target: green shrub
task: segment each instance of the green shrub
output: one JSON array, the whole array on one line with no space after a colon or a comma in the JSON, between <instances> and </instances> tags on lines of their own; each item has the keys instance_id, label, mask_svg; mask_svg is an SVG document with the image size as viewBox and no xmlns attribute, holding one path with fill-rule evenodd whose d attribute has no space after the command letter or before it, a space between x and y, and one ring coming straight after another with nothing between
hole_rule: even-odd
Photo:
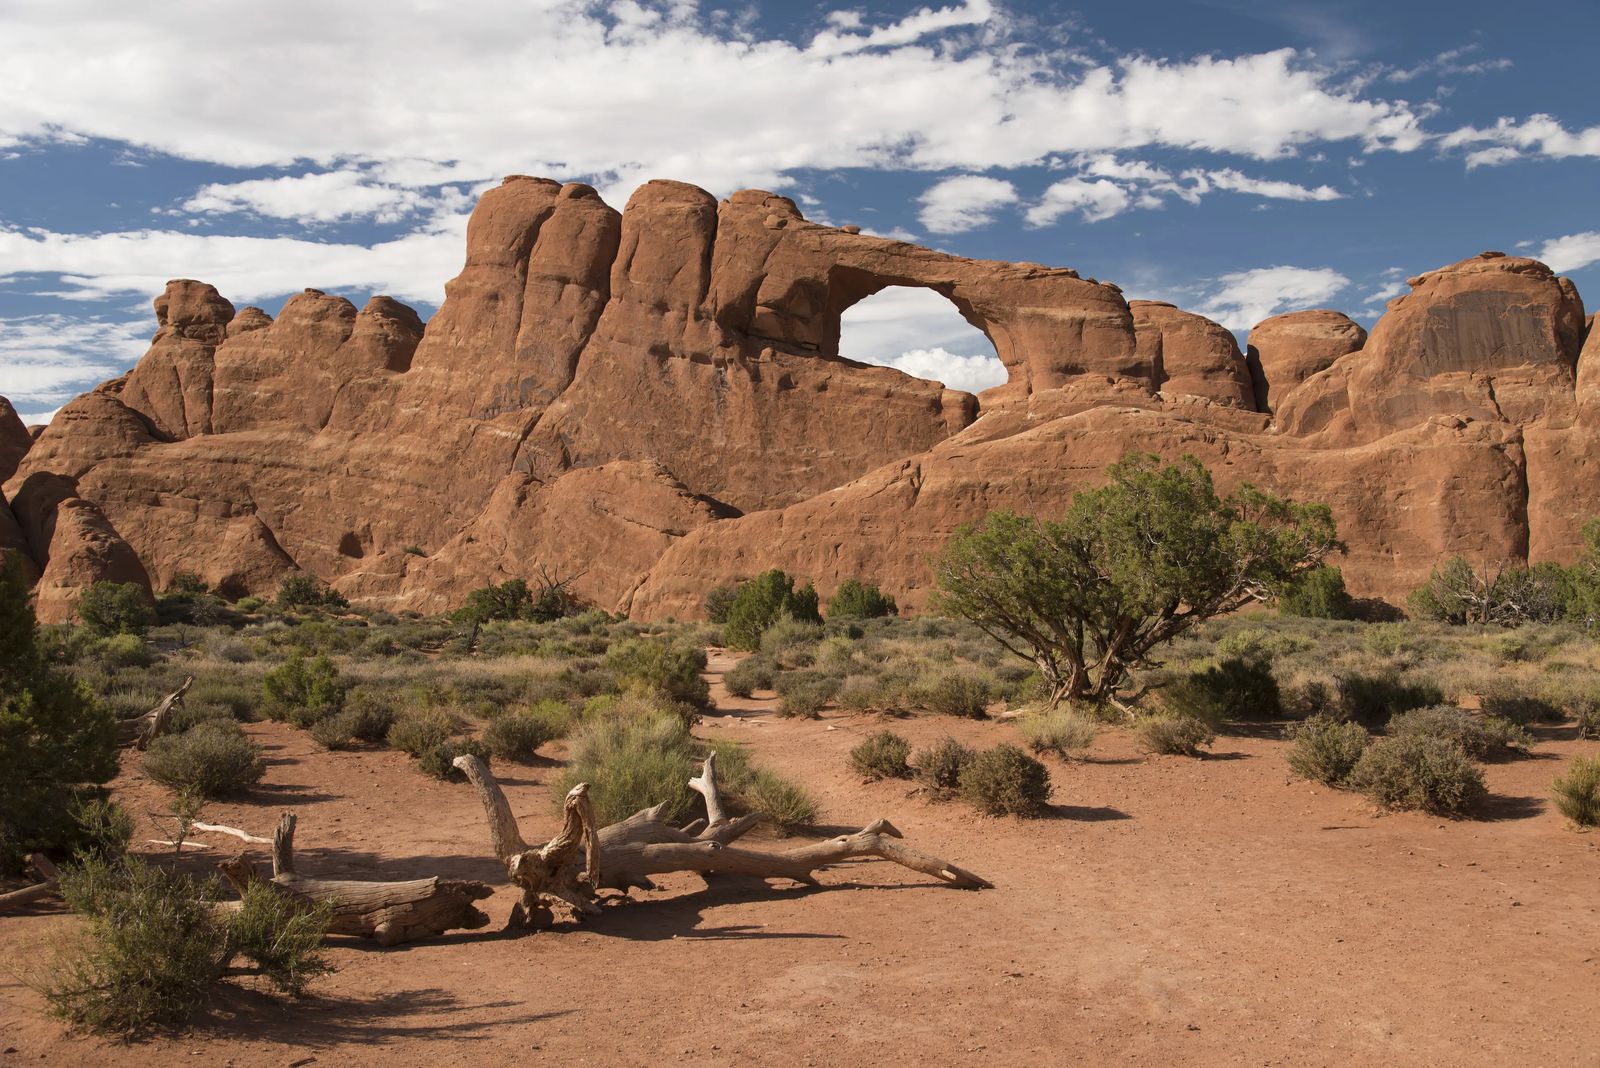
<instances>
[{"instance_id":1,"label":"green shrub","mask_svg":"<svg viewBox=\"0 0 1600 1068\"><path fill-rule=\"evenodd\" d=\"M86 797L74 801L69 812L77 832L72 843L72 852L76 855L108 860L118 859L125 854L134 830L133 818L121 805L105 797Z\"/></svg>"},{"instance_id":2,"label":"green shrub","mask_svg":"<svg viewBox=\"0 0 1600 1068\"><path fill-rule=\"evenodd\" d=\"M354 735L355 713L348 711L342 711L321 718L311 725L308 732L315 743L330 751L344 750L352 747L356 740Z\"/></svg>"},{"instance_id":3,"label":"green shrub","mask_svg":"<svg viewBox=\"0 0 1600 1068\"><path fill-rule=\"evenodd\" d=\"M814 646L823 639L824 631L820 624L781 617L762 632L759 647L762 654L776 658L781 662L793 662L798 666L811 663L815 659ZM803 650L803 655L795 658L794 653Z\"/></svg>"},{"instance_id":4,"label":"green shrub","mask_svg":"<svg viewBox=\"0 0 1600 1068\"><path fill-rule=\"evenodd\" d=\"M572 736L569 763L553 785L558 799L579 782L588 782L596 817L602 826L621 820L646 807L665 803L664 819L680 823L699 797L688 789L687 780L694 772L693 740L683 719L665 712L623 714L603 714L585 722Z\"/></svg>"},{"instance_id":5,"label":"green shrub","mask_svg":"<svg viewBox=\"0 0 1600 1068\"><path fill-rule=\"evenodd\" d=\"M1575 757L1565 777L1557 778L1553 784L1553 793L1558 809L1576 824L1583 827L1600 826L1600 756L1590 757Z\"/></svg>"},{"instance_id":6,"label":"green shrub","mask_svg":"<svg viewBox=\"0 0 1600 1068\"><path fill-rule=\"evenodd\" d=\"M165 729L166 733L178 734L183 733L203 723L218 723L229 725L237 723L230 709L222 705L187 700L169 713Z\"/></svg>"},{"instance_id":7,"label":"green shrub","mask_svg":"<svg viewBox=\"0 0 1600 1068\"><path fill-rule=\"evenodd\" d=\"M370 690L358 688L348 694L341 713L348 725L351 737L355 740L371 744L384 743L397 717L394 706L387 698Z\"/></svg>"},{"instance_id":8,"label":"green shrub","mask_svg":"<svg viewBox=\"0 0 1600 1068\"><path fill-rule=\"evenodd\" d=\"M1487 794L1482 770L1460 745L1448 739L1413 734L1377 739L1365 750L1348 779L1348 786L1365 794L1377 803L1391 809L1419 809L1439 814L1459 814L1479 801Z\"/></svg>"},{"instance_id":9,"label":"green shrub","mask_svg":"<svg viewBox=\"0 0 1600 1068\"><path fill-rule=\"evenodd\" d=\"M619 685L636 683L675 701L681 701L702 708L709 704L709 686L701 673L707 664L704 649L686 647L665 639L630 639L613 646L606 655L605 665L614 675Z\"/></svg>"},{"instance_id":10,"label":"green shrub","mask_svg":"<svg viewBox=\"0 0 1600 1068\"><path fill-rule=\"evenodd\" d=\"M1527 622L1553 622L1565 616L1575 593L1573 576L1558 564L1544 563L1528 568L1513 566L1475 568L1459 555L1432 570L1428 581L1408 597L1407 610L1415 618L1456 624L1481 623L1511 626Z\"/></svg>"},{"instance_id":11,"label":"green shrub","mask_svg":"<svg viewBox=\"0 0 1600 1068\"><path fill-rule=\"evenodd\" d=\"M1014 745L1003 743L995 747L976 754L961 772L959 786L961 796L984 814L1032 817L1042 814L1047 805L1050 788L1050 773L1043 764Z\"/></svg>"},{"instance_id":12,"label":"green shrub","mask_svg":"<svg viewBox=\"0 0 1600 1068\"><path fill-rule=\"evenodd\" d=\"M1291 770L1300 777L1333 786L1341 786L1350 775L1371 740L1367 730L1357 723L1338 719L1324 714L1316 714L1292 727L1287 735L1294 741L1286 757Z\"/></svg>"},{"instance_id":13,"label":"green shrub","mask_svg":"<svg viewBox=\"0 0 1600 1068\"><path fill-rule=\"evenodd\" d=\"M948 736L928 748L917 753L912 761L913 772L917 781L931 792L936 799L952 796L959 788L962 774L976 755L974 750L960 743L952 737Z\"/></svg>"},{"instance_id":14,"label":"green shrub","mask_svg":"<svg viewBox=\"0 0 1600 1068\"><path fill-rule=\"evenodd\" d=\"M1214 727L1229 719L1246 719L1277 715L1282 711L1281 696L1276 679L1265 661L1232 657L1201 671L1193 672L1169 684L1159 691L1160 703L1172 715L1196 718Z\"/></svg>"},{"instance_id":15,"label":"green shrub","mask_svg":"<svg viewBox=\"0 0 1600 1068\"><path fill-rule=\"evenodd\" d=\"M345 689L336 668L326 655L320 654L308 662L297 652L279 666L265 674L262 681L263 707L270 718L304 728L341 709L345 698Z\"/></svg>"},{"instance_id":16,"label":"green shrub","mask_svg":"<svg viewBox=\"0 0 1600 1068\"><path fill-rule=\"evenodd\" d=\"M457 622L480 624L496 621L513 621L550 622L579 615L583 607L571 592L567 580L544 581L537 592L533 591L523 579L516 578L499 585L491 585L471 591L463 607L453 612L451 618Z\"/></svg>"},{"instance_id":17,"label":"green shrub","mask_svg":"<svg viewBox=\"0 0 1600 1068\"><path fill-rule=\"evenodd\" d=\"M873 710L893 711L896 705L892 692L875 677L868 675L851 675L843 679L835 699L839 708L852 712L864 712Z\"/></svg>"},{"instance_id":18,"label":"green shrub","mask_svg":"<svg viewBox=\"0 0 1600 1068\"><path fill-rule=\"evenodd\" d=\"M1373 729L1383 728L1391 717L1405 711L1443 703L1444 696L1441 690L1431 682L1405 682L1394 671L1372 675L1352 673L1335 675L1335 706L1340 716Z\"/></svg>"},{"instance_id":19,"label":"green shrub","mask_svg":"<svg viewBox=\"0 0 1600 1068\"><path fill-rule=\"evenodd\" d=\"M1195 716L1158 713L1139 716L1134 725L1134 733L1144 747L1153 754L1200 756L1204 747L1209 745L1216 739L1216 730L1212 724Z\"/></svg>"},{"instance_id":20,"label":"green shrub","mask_svg":"<svg viewBox=\"0 0 1600 1068\"><path fill-rule=\"evenodd\" d=\"M1586 700L1576 704L1574 711L1577 721L1578 737L1592 739L1600 739L1600 701Z\"/></svg>"},{"instance_id":21,"label":"green shrub","mask_svg":"<svg viewBox=\"0 0 1600 1068\"><path fill-rule=\"evenodd\" d=\"M259 747L234 725L209 720L182 734L160 736L151 743L141 767L149 778L176 791L213 799L227 796L260 781L265 771Z\"/></svg>"},{"instance_id":22,"label":"green shrub","mask_svg":"<svg viewBox=\"0 0 1600 1068\"><path fill-rule=\"evenodd\" d=\"M898 606L893 598L885 594L875 584L864 584L853 578L844 580L838 587L829 603L827 615L829 619L857 618L862 619L892 616L898 613Z\"/></svg>"},{"instance_id":23,"label":"green shrub","mask_svg":"<svg viewBox=\"0 0 1600 1068\"><path fill-rule=\"evenodd\" d=\"M713 588L707 593L703 603L704 611L709 622L720 625L727 623L730 611L738 593L736 586L720 585Z\"/></svg>"},{"instance_id":24,"label":"green shrub","mask_svg":"<svg viewBox=\"0 0 1600 1068\"><path fill-rule=\"evenodd\" d=\"M775 682L779 700L777 711L780 716L811 718L816 716L827 704L838 690L839 681L836 677L814 671L800 671L781 674Z\"/></svg>"},{"instance_id":25,"label":"green shrub","mask_svg":"<svg viewBox=\"0 0 1600 1068\"><path fill-rule=\"evenodd\" d=\"M102 1033L132 1035L182 1026L203 1006L209 993L235 957L244 956L275 989L298 996L312 979L333 970L319 952L332 914L327 905L309 907L285 897L264 881L249 886L237 911L225 914L216 907L220 891L215 880L201 883L130 857L114 863L90 857L62 871L61 890L68 905L86 917L85 932L38 985L55 1015L74 1026Z\"/></svg>"},{"instance_id":26,"label":"green shrub","mask_svg":"<svg viewBox=\"0 0 1600 1068\"><path fill-rule=\"evenodd\" d=\"M387 744L413 757L418 757L446 741L456 733L457 725L454 719L446 713L435 710L409 712L396 718L386 735Z\"/></svg>"},{"instance_id":27,"label":"green shrub","mask_svg":"<svg viewBox=\"0 0 1600 1068\"><path fill-rule=\"evenodd\" d=\"M261 688L238 679L216 674L201 673L197 675L186 697L186 701L216 705L227 708L232 717L241 721L250 721L256 718L256 712L261 701Z\"/></svg>"},{"instance_id":28,"label":"green shrub","mask_svg":"<svg viewBox=\"0 0 1600 1068\"><path fill-rule=\"evenodd\" d=\"M1090 747L1098 730L1098 724L1092 719L1065 705L1033 713L1022 718L1019 725L1024 742L1033 753L1053 752L1063 760Z\"/></svg>"},{"instance_id":29,"label":"green shrub","mask_svg":"<svg viewBox=\"0 0 1600 1068\"><path fill-rule=\"evenodd\" d=\"M1346 590L1341 569L1330 565L1323 565L1304 572L1293 580L1279 596L1278 604L1280 611L1286 616L1328 619L1351 619L1354 615L1354 604Z\"/></svg>"},{"instance_id":30,"label":"green shrub","mask_svg":"<svg viewBox=\"0 0 1600 1068\"><path fill-rule=\"evenodd\" d=\"M117 633L103 639L96 644L94 655L103 667L110 670L150 667L155 661L155 655L140 636L132 633Z\"/></svg>"},{"instance_id":31,"label":"green shrub","mask_svg":"<svg viewBox=\"0 0 1600 1068\"><path fill-rule=\"evenodd\" d=\"M741 585L729 609L726 621L725 639L731 649L758 650L763 632L782 617L817 624L822 622L814 589L808 584L797 590L791 577L777 569L772 569Z\"/></svg>"},{"instance_id":32,"label":"green shrub","mask_svg":"<svg viewBox=\"0 0 1600 1068\"><path fill-rule=\"evenodd\" d=\"M871 780L902 778L911 778L911 769L908 762L912 746L905 738L891 731L883 730L869 736L850 750L849 761L852 769Z\"/></svg>"},{"instance_id":33,"label":"green shrub","mask_svg":"<svg viewBox=\"0 0 1600 1068\"><path fill-rule=\"evenodd\" d=\"M153 601L148 590L138 583L119 583L100 581L92 584L81 593L75 607L76 614L87 630L97 636L124 635L142 636L157 620Z\"/></svg>"},{"instance_id":34,"label":"green shrub","mask_svg":"<svg viewBox=\"0 0 1600 1068\"><path fill-rule=\"evenodd\" d=\"M483 734L483 741L489 752L496 759L508 761L525 761L535 756L538 748L556 737L548 718L520 711L500 716L489 723Z\"/></svg>"},{"instance_id":35,"label":"green shrub","mask_svg":"<svg viewBox=\"0 0 1600 1068\"><path fill-rule=\"evenodd\" d=\"M1500 716L1475 716L1464 710L1449 705L1441 705L1408 711L1395 716L1388 725L1388 734L1394 737L1412 735L1442 738L1458 745L1474 758L1481 759L1491 754L1513 750L1527 750L1533 740L1521 726Z\"/></svg>"},{"instance_id":36,"label":"green shrub","mask_svg":"<svg viewBox=\"0 0 1600 1068\"><path fill-rule=\"evenodd\" d=\"M1560 722L1564 717L1564 711L1558 704L1541 695L1522 692L1517 683L1503 683L1495 686L1481 696L1480 707L1485 714L1501 717L1522 726L1537 722Z\"/></svg>"},{"instance_id":37,"label":"green shrub","mask_svg":"<svg viewBox=\"0 0 1600 1068\"><path fill-rule=\"evenodd\" d=\"M473 755L487 762L490 758L490 752L485 744L475 739L463 738L450 738L433 746L422 753L419 763L423 772L442 781L466 782L466 777L453 763L458 756Z\"/></svg>"},{"instance_id":38,"label":"green shrub","mask_svg":"<svg viewBox=\"0 0 1600 1068\"><path fill-rule=\"evenodd\" d=\"M770 823L787 832L801 826L814 824L818 815L815 802L804 788L786 778L760 768L750 770L734 793L734 799L739 806L751 812L758 812Z\"/></svg>"},{"instance_id":39,"label":"green shrub","mask_svg":"<svg viewBox=\"0 0 1600 1068\"><path fill-rule=\"evenodd\" d=\"M926 683L918 686L913 696L914 702L925 710L939 714L978 719L987 718L987 708L992 699L992 689L988 679L972 671L955 670L942 673Z\"/></svg>"},{"instance_id":40,"label":"green shrub","mask_svg":"<svg viewBox=\"0 0 1600 1068\"><path fill-rule=\"evenodd\" d=\"M773 660L761 654L756 654L741 661L724 674L724 682L731 695L748 699L757 690L770 690L774 687L779 668Z\"/></svg>"},{"instance_id":41,"label":"green shrub","mask_svg":"<svg viewBox=\"0 0 1600 1068\"><path fill-rule=\"evenodd\" d=\"M349 608L347 600L335 590L322 586L315 576L307 574L297 574L285 578L277 591L275 599L278 606L286 608L318 608L323 607L342 610Z\"/></svg>"}]
</instances>

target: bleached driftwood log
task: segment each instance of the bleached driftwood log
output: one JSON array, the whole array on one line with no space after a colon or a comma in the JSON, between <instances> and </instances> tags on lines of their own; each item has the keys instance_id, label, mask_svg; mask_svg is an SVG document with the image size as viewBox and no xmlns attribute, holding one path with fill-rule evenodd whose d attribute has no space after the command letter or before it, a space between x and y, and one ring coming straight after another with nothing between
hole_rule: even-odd
<instances>
[{"instance_id":1,"label":"bleached driftwood log","mask_svg":"<svg viewBox=\"0 0 1600 1068\"><path fill-rule=\"evenodd\" d=\"M295 872L292 841L297 817L285 812L273 840L271 885L279 891L300 900L331 905L333 916L328 933L371 936L383 947L430 937L455 929L481 929L490 918L472 904L490 896L493 889L483 882L434 878L392 882L313 878ZM219 868L240 893L263 877L243 853L219 864Z\"/></svg>"},{"instance_id":2,"label":"bleached driftwood log","mask_svg":"<svg viewBox=\"0 0 1600 1068\"><path fill-rule=\"evenodd\" d=\"M779 852L748 849L729 845L761 822L758 813L728 820L720 798L713 752L688 784L706 800L707 818L680 829L664 822L664 804L645 809L615 824L592 831L593 815L585 783L574 788L566 798L563 829L548 845L537 850L527 847L503 791L481 759L467 754L453 761L474 785L485 808L493 848L513 880L524 889L524 900L513 920L536 926L549 923L551 903L565 901L579 917L597 911L600 889L653 888L650 876L679 871L719 872L789 880L816 886L818 870L852 858L873 857L888 860L963 889L992 888L992 884L978 875L903 844L901 832L886 820L877 820L857 832ZM578 843L584 843L582 867L578 868Z\"/></svg>"},{"instance_id":3,"label":"bleached driftwood log","mask_svg":"<svg viewBox=\"0 0 1600 1068\"><path fill-rule=\"evenodd\" d=\"M193 675L186 677L178 689L164 697L155 708L144 714L117 722L118 742L123 745L132 744L139 750L143 750L166 730L168 720L172 712L182 707L184 697L195 680Z\"/></svg>"},{"instance_id":4,"label":"bleached driftwood log","mask_svg":"<svg viewBox=\"0 0 1600 1068\"><path fill-rule=\"evenodd\" d=\"M30 856L29 863L43 879L39 883L0 895L0 909L22 906L47 897L58 892L60 873L55 864L42 854L36 853Z\"/></svg>"}]
</instances>

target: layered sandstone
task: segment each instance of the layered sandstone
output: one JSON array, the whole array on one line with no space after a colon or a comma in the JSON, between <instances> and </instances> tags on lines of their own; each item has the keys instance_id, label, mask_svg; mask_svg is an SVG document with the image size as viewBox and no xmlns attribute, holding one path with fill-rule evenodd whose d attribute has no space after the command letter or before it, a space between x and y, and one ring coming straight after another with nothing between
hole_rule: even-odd
<instances>
[{"instance_id":1,"label":"layered sandstone","mask_svg":"<svg viewBox=\"0 0 1600 1068\"><path fill-rule=\"evenodd\" d=\"M69 403L37 441L0 408L0 547L21 548L38 578L41 615L62 619L83 586L103 577L161 587L188 571L229 592L268 591L293 571L311 571L360 601L397 608L444 609L486 582L558 573L599 606L647 615L694 615L706 588L779 565L814 579L825 594L847 576L873 579L912 607L925 602L930 560L955 526L1002 506L1052 513L1129 449L1200 456L1225 486L1248 481L1332 505L1352 552L1343 563L1354 591L1399 599L1445 553L1514 560L1570 557L1583 521L1600 510L1597 344L1573 286L1535 261L1490 253L1416 277L1371 333L1332 310L1277 315L1251 331L1246 353L1219 324L1164 303L1124 300L1119 289L1058 267L973 260L807 221L788 198L747 190L721 201L682 182L647 182L619 214L584 185L514 177L484 195L468 226L466 263L431 322L384 296L363 306L312 289L290 299L276 317L233 305L204 282L173 281L156 301L157 334L135 370ZM981 398L838 356L840 315L889 285L938 291L993 342L1009 380Z\"/></svg>"}]
</instances>

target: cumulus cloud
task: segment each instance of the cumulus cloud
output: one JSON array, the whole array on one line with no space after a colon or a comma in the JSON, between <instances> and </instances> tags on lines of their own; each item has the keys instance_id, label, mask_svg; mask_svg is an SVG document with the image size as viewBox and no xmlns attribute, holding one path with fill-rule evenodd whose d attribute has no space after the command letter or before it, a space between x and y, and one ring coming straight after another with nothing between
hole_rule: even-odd
<instances>
[{"instance_id":1,"label":"cumulus cloud","mask_svg":"<svg viewBox=\"0 0 1600 1068\"><path fill-rule=\"evenodd\" d=\"M975 392L1005 382L1006 373L987 337L961 317L953 304L937 293L923 288L891 287L854 305L841 316L840 354L852 359L894 367L914 376L940 381L952 388Z\"/></svg>"},{"instance_id":2,"label":"cumulus cloud","mask_svg":"<svg viewBox=\"0 0 1600 1068\"><path fill-rule=\"evenodd\" d=\"M1600 231L1588 231L1564 236L1547 241L1540 247L1536 257L1556 271L1573 271L1582 269L1600 261Z\"/></svg>"},{"instance_id":3,"label":"cumulus cloud","mask_svg":"<svg viewBox=\"0 0 1600 1068\"><path fill-rule=\"evenodd\" d=\"M1443 149L1471 148L1466 158L1469 167L1498 164L1527 155L1556 159L1575 157L1600 157L1600 124L1571 132L1557 119L1547 114L1536 114L1520 121L1503 117L1489 128L1463 127L1443 136L1439 143Z\"/></svg>"},{"instance_id":4,"label":"cumulus cloud","mask_svg":"<svg viewBox=\"0 0 1600 1068\"><path fill-rule=\"evenodd\" d=\"M1026 222L1031 226L1045 226L1074 211L1081 211L1085 221L1094 222L1113 217L1127 208L1133 199L1123 187L1106 179L1088 180L1080 178L1070 178L1053 183L1038 201L1026 213Z\"/></svg>"},{"instance_id":5,"label":"cumulus cloud","mask_svg":"<svg viewBox=\"0 0 1600 1068\"><path fill-rule=\"evenodd\" d=\"M1350 279L1332 268L1313 269L1287 266L1275 266L1227 274L1216 279L1213 287L1196 310L1231 330L1243 331L1274 315L1323 305L1350 285Z\"/></svg>"},{"instance_id":6,"label":"cumulus cloud","mask_svg":"<svg viewBox=\"0 0 1600 1068\"><path fill-rule=\"evenodd\" d=\"M924 227L935 233L954 233L968 231L987 224L992 221L998 209L1016 202L1019 196L1012 183L999 179L975 175L963 175L946 179L929 188L919 198L919 220Z\"/></svg>"},{"instance_id":7,"label":"cumulus cloud","mask_svg":"<svg viewBox=\"0 0 1600 1068\"><path fill-rule=\"evenodd\" d=\"M205 185L181 205L184 212L209 214L248 213L264 217L293 220L306 225L367 218L379 223L394 223L421 212L451 207L458 211L466 209L468 198L457 189L447 187L438 197L426 195L416 189L373 181L367 174L353 169Z\"/></svg>"}]
</instances>

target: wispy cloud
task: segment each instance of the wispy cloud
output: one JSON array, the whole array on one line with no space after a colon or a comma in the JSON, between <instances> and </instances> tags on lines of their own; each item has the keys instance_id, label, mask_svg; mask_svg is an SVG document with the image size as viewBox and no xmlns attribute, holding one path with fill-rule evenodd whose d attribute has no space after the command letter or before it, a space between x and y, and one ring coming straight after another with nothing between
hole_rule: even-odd
<instances>
[{"instance_id":1,"label":"wispy cloud","mask_svg":"<svg viewBox=\"0 0 1600 1068\"><path fill-rule=\"evenodd\" d=\"M1331 268L1306 268L1287 266L1274 266L1227 274L1218 278L1196 310L1232 330L1246 330L1265 319L1284 312L1322 306L1349 287L1351 279Z\"/></svg>"}]
</instances>

